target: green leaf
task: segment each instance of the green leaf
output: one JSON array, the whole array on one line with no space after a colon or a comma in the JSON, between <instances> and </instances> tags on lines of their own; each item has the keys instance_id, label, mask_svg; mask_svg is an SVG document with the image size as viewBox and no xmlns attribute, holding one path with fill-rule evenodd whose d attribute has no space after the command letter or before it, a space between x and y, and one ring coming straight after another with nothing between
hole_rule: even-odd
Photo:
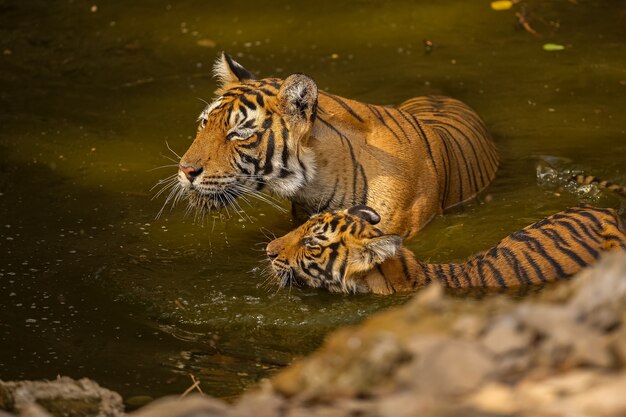
<instances>
[{"instance_id":1,"label":"green leaf","mask_svg":"<svg viewBox=\"0 0 626 417\"><path fill-rule=\"evenodd\" d=\"M565 46L558 44L551 43L547 43L543 45L543 50L546 51L560 51L565 49Z\"/></svg>"}]
</instances>

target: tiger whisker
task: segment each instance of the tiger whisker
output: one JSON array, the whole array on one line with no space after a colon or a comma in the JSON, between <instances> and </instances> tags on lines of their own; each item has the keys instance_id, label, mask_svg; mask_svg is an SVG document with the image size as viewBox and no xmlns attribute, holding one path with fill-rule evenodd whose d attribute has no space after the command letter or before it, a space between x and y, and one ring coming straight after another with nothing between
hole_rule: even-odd
<instances>
[{"instance_id":1,"label":"tiger whisker","mask_svg":"<svg viewBox=\"0 0 626 417\"><path fill-rule=\"evenodd\" d=\"M164 165L156 167L146 170L146 172L150 172L154 171L158 169L174 167L176 167L178 166L177 162L176 164L172 164Z\"/></svg>"},{"instance_id":2,"label":"tiger whisker","mask_svg":"<svg viewBox=\"0 0 626 417\"><path fill-rule=\"evenodd\" d=\"M177 157L179 158L179 160L183 158L175 152L170 146L167 140L165 140L166 145L169 150Z\"/></svg>"},{"instance_id":3,"label":"tiger whisker","mask_svg":"<svg viewBox=\"0 0 626 417\"><path fill-rule=\"evenodd\" d=\"M157 220L160 218L166 206L171 199L174 194L178 191L176 188L173 188L170 192L168 196L165 200L161 208L157 214L155 218Z\"/></svg>"},{"instance_id":4,"label":"tiger whisker","mask_svg":"<svg viewBox=\"0 0 626 417\"><path fill-rule=\"evenodd\" d=\"M151 200L155 200L156 199L163 193L169 189L173 189L173 186L174 188L176 184L165 184L151 199Z\"/></svg>"},{"instance_id":5,"label":"tiger whisker","mask_svg":"<svg viewBox=\"0 0 626 417\"><path fill-rule=\"evenodd\" d=\"M156 187L162 184L166 183L173 182L177 179L175 174L164 178L164 179L159 180L155 185L150 188L150 192L151 191Z\"/></svg>"},{"instance_id":6,"label":"tiger whisker","mask_svg":"<svg viewBox=\"0 0 626 417\"><path fill-rule=\"evenodd\" d=\"M179 165L179 161L176 160L171 157L170 157L166 155L161 154L159 155L169 160L170 161L175 163L174 167Z\"/></svg>"}]
</instances>

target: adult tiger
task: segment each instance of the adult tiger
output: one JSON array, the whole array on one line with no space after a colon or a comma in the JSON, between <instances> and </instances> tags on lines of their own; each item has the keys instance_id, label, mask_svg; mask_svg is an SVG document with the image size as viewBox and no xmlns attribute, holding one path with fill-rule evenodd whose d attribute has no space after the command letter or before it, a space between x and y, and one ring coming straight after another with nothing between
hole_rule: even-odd
<instances>
[{"instance_id":1,"label":"adult tiger","mask_svg":"<svg viewBox=\"0 0 626 417\"><path fill-rule=\"evenodd\" d=\"M571 276L582 268L595 262L602 252L617 249L626 250L626 227L615 210L584 206L569 209L544 219L506 237L489 250L474 256L462 263L428 264L419 261L411 251L402 246L402 239L396 235L385 234L375 226L381 218L371 207L356 206L346 210L318 214L290 233L269 243L266 250L279 284L283 286L293 283L325 288L334 292L370 292L378 294L387 294L412 291L435 280L451 288L491 287L504 288L539 284Z\"/></svg>"},{"instance_id":2,"label":"adult tiger","mask_svg":"<svg viewBox=\"0 0 626 417\"><path fill-rule=\"evenodd\" d=\"M440 97L421 97L410 99L396 108L365 104L319 91L311 77L295 73L285 79L269 78L258 80L227 54L222 53L215 65L215 73L219 80L218 97L201 112L196 138L181 159L179 169L179 192L187 196L191 206L204 210L220 208L244 193L266 190L291 199L294 216L305 219L314 213L364 204L374 207L384 218L381 229L410 238L438 213L473 197L492 181L498 166L496 148L482 122L470 108L455 99Z\"/></svg>"}]
</instances>

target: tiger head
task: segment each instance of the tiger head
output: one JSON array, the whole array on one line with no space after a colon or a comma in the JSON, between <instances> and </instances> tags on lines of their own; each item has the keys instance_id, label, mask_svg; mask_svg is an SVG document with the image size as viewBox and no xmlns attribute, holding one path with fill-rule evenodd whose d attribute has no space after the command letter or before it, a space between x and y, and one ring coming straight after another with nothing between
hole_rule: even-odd
<instances>
[{"instance_id":1,"label":"tiger head","mask_svg":"<svg viewBox=\"0 0 626 417\"><path fill-rule=\"evenodd\" d=\"M205 108L199 116L196 137L179 162L178 181L181 194L186 194L192 207L202 210L224 207L242 194L254 194L263 188L285 197L291 197L314 176L315 164L313 153L304 146L307 140L316 115L318 92L315 82L304 74L292 74L284 80L273 78L255 80L252 74L223 52L214 65L214 72L218 80L217 98Z\"/></svg>"},{"instance_id":2,"label":"tiger head","mask_svg":"<svg viewBox=\"0 0 626 417\"><path fill-rule=\"evenodd\" d=\"M312 216L307 222L289 233L272 241L267 245L266 252L279 285L284 286L293 284L324 288L338 292L355 292L359 274L370 270L398 252L402 244L402 239L396 235L386 235L375 226L380 220L380 216L370 207L359 205L346 210L328 212Z\"/></svg>"}]
</instances>

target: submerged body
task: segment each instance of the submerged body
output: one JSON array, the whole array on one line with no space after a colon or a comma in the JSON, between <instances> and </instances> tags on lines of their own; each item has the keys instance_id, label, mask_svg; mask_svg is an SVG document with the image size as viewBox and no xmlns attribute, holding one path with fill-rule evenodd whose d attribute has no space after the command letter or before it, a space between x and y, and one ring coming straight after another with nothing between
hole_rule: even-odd
<instances>
[{"instance_id":1,"label":"submerged body","mask_svg":"<svg viewBox=\"0 0 626 417\"><path fill-rule=\"evenodd\" d=\"M325 288L334 292L369 292L379 294L409 292L436 280L451 288L505 288L539 284L569 277L597 260L603 252L613 250L626 250L626 227L615 210L589 207L574 207L546 218L506 237L490 249L459 263L437 264L422 263L410 250L403 247L400 236L385 234L375 226L381 219L370 207L358 206L348 210L325 213L312 217L308 222L286 235L271 242L267 247L267 253L281 285L296 283Z\"/></svg>"},{"instance_id":2,"label":"submerged body","mask_svg":"<svg viewBox=\"0 0 626 417\"><path fill-rule=\"evenodd\" d=\"M369 205L378 211L384 218L379 227L386 232L411 237L437 214L474 196L492 181L498 166L496 149L484 125L475 112L458 100L442 97L416 97L394 108L366 104L318 91L314 80L302 74L294 74L284 80L273 78L256 80L240 65L224 54L216 64L216 72L221 81L217 99L203 111L195 140L180 161L179 178L180 192L187 196L191 205L201 210L217 209L244 194L268 191L291 200L295 217L303 220L315 213L346 208L359 204Z\"/></svg>"}]
</instances>

